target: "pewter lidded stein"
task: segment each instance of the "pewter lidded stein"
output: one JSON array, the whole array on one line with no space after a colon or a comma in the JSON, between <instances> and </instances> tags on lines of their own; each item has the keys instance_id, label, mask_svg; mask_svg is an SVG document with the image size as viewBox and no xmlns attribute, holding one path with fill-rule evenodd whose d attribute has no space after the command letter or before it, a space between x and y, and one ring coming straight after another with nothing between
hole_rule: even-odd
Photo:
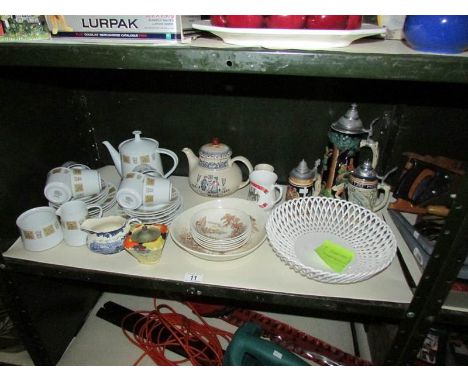
<instances>
[{"instance_id":1,"label":"pewter lidded stein","mask_svg":"<svg viewBox=\"0 0 468 382\"><path fill-rule=\"evenodd\" d=\"M345 114L335 122L331 124L328 134L329 141L323 161L322 178L324 182L324 186L321 193L326 196L338 196L343 192L346 178L351 171L353 171L358 164L358 159L359 152L362 147L367 146L372 149L372 166L375 168L377 164L379 154L378 149L378 143L370 138L374 124L380 119L378 118L374 119L370 125L370 129L365 129L359 116L356 104L352 104Z\"/></svg>"},{"instance_id":2,"label":"pewter lidded stein","mask_svg":"<svg viewBox=\"0 0 468 382\"><path fill-rule=\"evenodd\" d=\"M288 182L289 184L287 188L286 199L287 200L293 199L301 197L314 196L318 195L320 191L320 175L317 174L317 168L320 163L320 160L316 160L314 169L309 168L306 161L303 159L289 174Z\"/></svg>"},{"instance_id":3,"label":"pewter lidded stein","mask_svg":"<svg viewBox=\"0 0 468 382\"><path fill-rule=\"evenodd\" d=\"M204 196L217 197L227 196L244 187L249 183L248 177L243 182L241 169L235 162L242 162L248 169L249 174L253 171L253 167L248 159L242 156L238 156L231 158L232 152L229 146L220 142L216 137L211 142L202 146L199 151L199 157L196 156L191 149L185 147L182 151L186 154L189 164L189 183L192 189L197 193Z\"/></svg>"},{"instance_id":4,"label":"pewter lidded stein","mask_svg":"<svg viewBox=\"0 0 468 382\"><path fill-rule=\"evenodd\" d=\"M390 195L390 186L384 183L380 183L376 172L373 168L370 161L366 160L351 173L347 185L348 200L373 211L377 211L383 208L386 204ZM384 193L383 197L379 199L379 192L381 189Z\"/></svg>"}]
</instances>

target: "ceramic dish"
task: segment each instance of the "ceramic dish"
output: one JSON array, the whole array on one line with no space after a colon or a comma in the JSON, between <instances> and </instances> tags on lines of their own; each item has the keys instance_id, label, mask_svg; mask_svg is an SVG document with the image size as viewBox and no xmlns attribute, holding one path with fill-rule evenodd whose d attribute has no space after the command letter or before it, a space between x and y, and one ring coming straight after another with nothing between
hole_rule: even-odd
<instances>
[{"instance_id":1,"label":"ceramic dish","mask_svg":"<svg viewBox=\"0 0 468 382\"><path fill-rule=\"evenodd\" d=\"M192 24L192 28L210 32L222 38L225 43L247 47L262 47L270 49L289 49L312 50L328 48L335 48L346 47L356 40L365 37L375 35L385 34L386 30L377 26L369 24L363 24L360 29L352 30L323 30L301 29L281 29L259 28L233 28L212 26L210 20L204 20L196 23Z\"/></svg>"},{"instance_id":2,"label":"ceramic dish","mask_svg":"<svg viewBox=\"0 0 468 382\"><path fill-rule=\"evenodd\" d=\"M248 255L262 244L266 237L265 225L268 217L267 213L259 208L254 202L242 199L231 198L218 199L198 205L187 210L178 216L173 222L170 229L171 236L175 243L190 254L199 258L212 261L225 261L234 260ZM241 210L250 217L252 227L250 239L241 247L227 252L220 252L210 251L202 247L195 242L191 234L190 223L192 216L200 211L211 208L229 208Z\"/></svg>"},{"instance_id":3,"label":"ceramic dish","mask_svg":"<svg viewBox=\"0 0 468 382\"><path fill-rule=\"evenodd\" d=\"M194 214L191 219L191 230L201 238L211 241L221 241L229 243L230 242L243 237L249 233L251 229L251 224L249 216L240 210L224 208L212 208L203 210L202 210Z\"/></svg>"}]
</instances>

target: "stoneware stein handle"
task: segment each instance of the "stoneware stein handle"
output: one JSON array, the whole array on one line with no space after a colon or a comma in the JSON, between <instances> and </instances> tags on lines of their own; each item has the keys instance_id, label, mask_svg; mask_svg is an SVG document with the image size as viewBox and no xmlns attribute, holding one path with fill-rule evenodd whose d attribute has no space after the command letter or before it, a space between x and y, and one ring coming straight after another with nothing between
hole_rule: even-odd
<instances>
[{"instance_id":1,"label":"stoneware stein handle","mask_svg":"<svg viewBox=\"0 0 468 382\"><path fill-rule=\"evenodd\" d=\"M320 173L317 177L317 178L314 183L313 191L312 196L319 196L321 191L321 181L322 179Z\"/></svg>"},{"instance_id":2,"label":"stoneware stein handle","mask_svg":"<svg viewBox=\"0 0 468 382\"><path fill-rule=\"evenodd\" d=\"M229 161L229 166L233 166L232 165L236 160L245 164L249 171L249 176L251 172L252 174L253 168L253 167L248 159L242 156L236 156ZM238 188L239 189L245 187L250 181L248 177L246 181L241 182Z\"/></svg>"},{"instance_id":3,"label":"stoneware stein handle","mask_svg":"<svg viewBox=\"0 0 468 382\"><path fill-rule=\"evenodd\" d=\"M91 206L87 206L88 211L89 210L94 209L99 209L98 219L99 218L101 218L103 214L103 210L101 206L95 205L89 205Z\"/></svg>"},{"instance_id":4,"label":"stoneware stein handle","mask_svg":"<svg viewBox=\"0 0 468 382\"><path fill-rule=\"evenodd\" d=\"M177 155L172 151L167 149L159 148L155 150L157 151L156 152L170 156L173 159L174 163L173 167L165 174L161 174L163 178L168 178L175 170L178 164L179 160Z\"/></svg>"},{"instance_id":5,"label":"stoneware stein handle","mask_svg":"<svg viewBox=\"0 0 468 382\"><path fill-rule=\"evenodd\" d=\"M373 211L375 212L381 209L386 205L390 195L390 187L388 184L384 183L377 185L377 190L382 190L384 191L384 195L382 200L380 203L373 207Z\"/></svg>"},{"instance_id":6,"label":"stoneware stein handle","mask_svg":"<svg viewBox=\"0 0 468 382\"><path fill-rule=\"evenodd\" d=\"M372 150L372 167L375 169L377 166L379 157L379 153L378 142L370 139L366 139L368 140L362 140L360 143L360 148L367 146L368 147Z\"/></svg>"}]
</instances>

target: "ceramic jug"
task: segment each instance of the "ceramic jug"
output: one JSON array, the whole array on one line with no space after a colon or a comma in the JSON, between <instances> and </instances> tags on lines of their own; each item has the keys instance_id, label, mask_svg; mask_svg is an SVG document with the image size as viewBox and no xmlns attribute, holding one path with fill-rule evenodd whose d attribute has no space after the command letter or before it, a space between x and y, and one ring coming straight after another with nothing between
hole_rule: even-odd
<instances>
[{"instance_id":1,"label":"ceramic jug","mask_svg":"<svg viewBox=\"0 0 468 382\"><path fill-rule=\"evenodd\" d=\"M358 166L350 175L347 185L348 200L366 208L372 211L377 211L385 207L390 195L390 186L384 183L380 183L377 174L373 168L370 161L365 161L362 165ZM379 198L379 192L383 190L383 197Z\"/></svg>"},{"instance_id":2,"label":"ceramic jug","mask_svg":"<svg viewBox=\"0 0 468 382\"><path fill-rule=\"evenodd\" d=\"M197 193L204 196L217 197L227 196L244 187L249 183L249 179L243 180L241 170L235 162L241 162L247 167L249 175L253 171L253 167L248 159L242 156L238 156L231 158L232 152L229 146L219 142L220 141L216 138L209 143L202 146L199 151L199 157L196 156L191 149L185 147L182 151L186 154L189 164L189 182L192 189Z\"/></svg>"},{"instance_id":3,"label":"ceramic jug","mask_svg":"<svg viewBox=\"0 0 468 382\"><path fill-rule=\"evenodd\" d=\"M131 227L132 224L143 224L138 218L127 219L121 216L106 216L108 217L94 218L85 220L81 225L80 229L87 233L86 244L91 251L102 254L107 255L118 253L124 249L124 240Z\"/></svg>"},{"instance_id":4,"label":"ceramic jug","mask_svg":"<svg viewBox=\"0 0 468 382\"><path fill-rule=\"evenodd\" d=\"M106 147L108 149L117 170L122 177L131 172L138 166L147 165L157 171L162 177L167 178L173 173L178 163L178 157L174 152L167 149L159 148L159 142L150 138L141 138L141 131L133 131L134 137L123 142L118 146L118 151L107 141L102 142ZM171 169L165 173L164 172L161 160L160 154L164 154L171 157L174 163Z\"/></svg>"}]
</instances>

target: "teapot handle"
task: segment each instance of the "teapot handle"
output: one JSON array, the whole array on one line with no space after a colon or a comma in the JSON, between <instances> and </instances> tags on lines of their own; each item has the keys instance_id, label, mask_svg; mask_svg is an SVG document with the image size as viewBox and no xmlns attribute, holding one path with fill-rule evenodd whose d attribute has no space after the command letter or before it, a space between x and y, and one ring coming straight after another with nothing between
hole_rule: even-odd
<instances>
[{"instance_id":1,"label":"teapot handle","mask_svg":"<svg viewBox=\"0 0 468 382\"><path fill-rule=\"evenodd\" d=\"M237 161L244 163L244 165L248 168L249 172L249 176L252 171L253 171L253 167L249 160L246 158L242 156L237 156L229 160L229 166L232 166L233 163ZM240 189L244 187L250 182L249 178L246 178L248 179L240 183L238 189Z\"/></svg>"},{"instance_id":2,"label":"teapot handle","mask_svg":"<svg viewBox=\"0 0 468 382\"><path fill-rule=\"evenodd\" d=\"M174 163L173 167L165 174L161 174L163 178L167 178L173 173L177 166L179 161L178 157L173 151L166 149L162 148L158 148L157 147L156 152L170 156L173 159Z\"/></svg>"}]
</instances>

